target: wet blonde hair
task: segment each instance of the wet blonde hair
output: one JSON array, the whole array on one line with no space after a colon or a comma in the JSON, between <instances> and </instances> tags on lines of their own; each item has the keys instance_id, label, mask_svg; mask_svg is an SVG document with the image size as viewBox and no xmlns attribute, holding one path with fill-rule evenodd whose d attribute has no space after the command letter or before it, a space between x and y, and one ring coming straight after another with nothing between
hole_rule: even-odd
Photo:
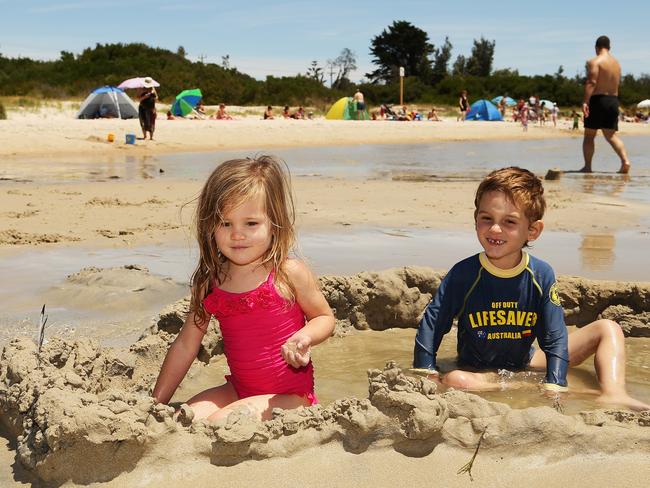
<instances>
[{"instance_id":1,"label":"wet blonde hair","mask_svg":"<svg viewBox=\"0 0 650 488\"><path fill-rule=\"evenodd\" d=\"M200 255L198 263L192 277L191 311L194 312L196 326L209 320L209 315L203 306L203 299L208 295L212 288L224 278L226 259L219 250L216 242L215 231L222 222L224 213L239 206L246 201L259 195L263 196L266 214L270 221L271 245L262 258L262 264L269 264L275 271L275 282L283 296L291 301L295 301L295 290L288 277L283 265L295 245L295 214L288 167L272 156L263 155L255 158L237 159L227 161L219 165L208 178L198 198L194 222Z\"/></svg>"},{"instance_id":2,"label":"wet blonde hair","mask_svg":"<svg viewBox=\"0 0 650 488\"><path fill-rule=\"evenodd\" d=\"M476 192L474 204L475 204L474 217L476 221L481 199L485 193L495 191L502 192L507 198L523 211L530 223L535 222L542 219L545 212L546 206L542 181L534 174L528 170L513 166L492 171L481 182Z\"/></svg>"}]
</instances>

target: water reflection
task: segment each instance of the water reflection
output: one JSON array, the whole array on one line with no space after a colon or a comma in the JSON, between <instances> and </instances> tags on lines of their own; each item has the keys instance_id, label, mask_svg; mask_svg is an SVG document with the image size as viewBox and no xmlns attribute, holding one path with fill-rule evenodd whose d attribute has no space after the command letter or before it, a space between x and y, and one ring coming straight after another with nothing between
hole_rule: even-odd
<instances>
[{"instance_id":1,"label":"water reflection","mask_svg":"<svg viewBox=\"0 0 650 488\"><path fill-rule=\"evenodd\" d=\"M579 249L583 268L596 271L603 271L611 269L614 264L616 255L614 251L616 243L615 235L583 235L581 245Z\"/></svg>"},{"instance_id":2,"label":"water reflection","mask_svg":"<svg viewBox=\"0 0 650 488\"><path fill-rule=\"evenodd\" d=\"M616 197L622 194L631 178L629 174L622 175L616 174L609 175L595 174L584 174L582 177L581 191L585 193L592 194L603 195L612 197Z\"/></svg>"}]
</instances>

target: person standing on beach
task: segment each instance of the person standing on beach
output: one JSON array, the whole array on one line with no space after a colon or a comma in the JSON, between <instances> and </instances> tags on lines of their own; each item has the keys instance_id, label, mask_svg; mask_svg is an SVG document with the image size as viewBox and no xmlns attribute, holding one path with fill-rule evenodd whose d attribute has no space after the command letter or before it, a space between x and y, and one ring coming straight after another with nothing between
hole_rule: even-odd
<instances>
[{"instance_id":1,"label":"person standing on beach","mask_svg":"<svg viewBox=\"0 0 650 488\"><path fill-rule=\"evenodd\" d=\"M153 140L156 118L157 116L155 103L158 97L151 78L145 78L143 83L144 87L138 96L139 105L138 110L139 118L144 140L147 136L147 131L149 134L150 140Z\"/></svg>"},{"instance_id":2,"label":"person standing on beach","mask_svg":"<svg viewBox=\"0 0 650 488\"><path fill-rule=\"evenodd\" d=\"M356 103L357 119L359 120L363 118L363 116L365 109L365 102L363 93L357 87L357 89L353 97L353 100L357 102Z\"/></svg>"},{"instance_id":3,"label":"person standing on beach","mask_svg":"<svg viewBox=\"0 0 650 488\"><path fill-rule=\"evenodd\" d=\"M612 147L621 160L621 166L618 172L625 174L630 171L630 163L623 142L616 134L618 127L619 108L618 91L621 75L621 68L619 63L610 53L610 39L606 36L600 36L596 41L595 48L596 56L587 62L587 79L585 85L582 109L584 116L584 131L583 146L584 166L579 171L587 173L592 172L592 160L595 148L594 141L597 131L601 129L606 140Z\"/></svg>"},{"instance_id":4,"label":"person standing on beach","mask_svg":"<svg viewBox=\"0 0 650 488\"><path fill-rule=\"evenodd\" d=\"M458 120L464 121L470 106L469 103L466 90L462 90L459 100L459 108L460 112L457 118L457 122Z\"/></svg>"}]
</instances>

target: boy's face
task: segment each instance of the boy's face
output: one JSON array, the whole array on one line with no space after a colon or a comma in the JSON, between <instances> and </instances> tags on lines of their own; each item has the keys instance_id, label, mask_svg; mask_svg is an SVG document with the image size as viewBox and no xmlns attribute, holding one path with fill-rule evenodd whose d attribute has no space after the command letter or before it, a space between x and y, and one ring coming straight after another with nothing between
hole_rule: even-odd
<instances>
[{"instance_id":1,"label":"boy's face","mask_svg":"<svg viewBox=\"0 0 650 488\"><path fill-rule=\"evenodd\" d=\"M510 200L502 192L492 191L484 194L479 203L475 224L478 239L491 263L502 269L509 269L518 265L521 259L521 251L526 242L535 240L541 234L543 227L543 221L530 222L523 210Z\"/></svg>"}]
</instances>

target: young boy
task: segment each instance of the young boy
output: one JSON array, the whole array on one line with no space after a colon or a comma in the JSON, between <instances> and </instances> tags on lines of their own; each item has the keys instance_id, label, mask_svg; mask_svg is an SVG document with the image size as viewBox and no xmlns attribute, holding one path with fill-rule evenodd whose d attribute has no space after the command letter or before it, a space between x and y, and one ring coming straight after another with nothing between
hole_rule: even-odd
<instances>
[{"instance_id":1,"label":"young boy","mask_svg":"<svg viewBox=\"0 0 650 488\"><path fill-rule=\"evenodd\" d=\"M541 235L544 226L542 219L546 207L541 180L532 173L516 166L492 171L480 184L475 195L475 226L478 240L485 251L455 264L442 281L434 298L425 311L415 339L414 367L432 370L429 378L437 380L436 355L443 336L450 331L454 318L458 319L458 363L473 370L454 370L443 376L442 384L469 390L499 389L494 373L479 372L486 369L503 369L546 368L545 389L552 391L567 391L567 367L577 365L596 352L595 367L602 392L597 401L622 405L637 410L650 409L649 405L628 396L625 386L625 360L624 337L619 325L609 320L598 320L568 335L553 270L548 264L521 250ZM531 346L536 337L541 350L536 350Z\"/></svg>"}]
</instances>

